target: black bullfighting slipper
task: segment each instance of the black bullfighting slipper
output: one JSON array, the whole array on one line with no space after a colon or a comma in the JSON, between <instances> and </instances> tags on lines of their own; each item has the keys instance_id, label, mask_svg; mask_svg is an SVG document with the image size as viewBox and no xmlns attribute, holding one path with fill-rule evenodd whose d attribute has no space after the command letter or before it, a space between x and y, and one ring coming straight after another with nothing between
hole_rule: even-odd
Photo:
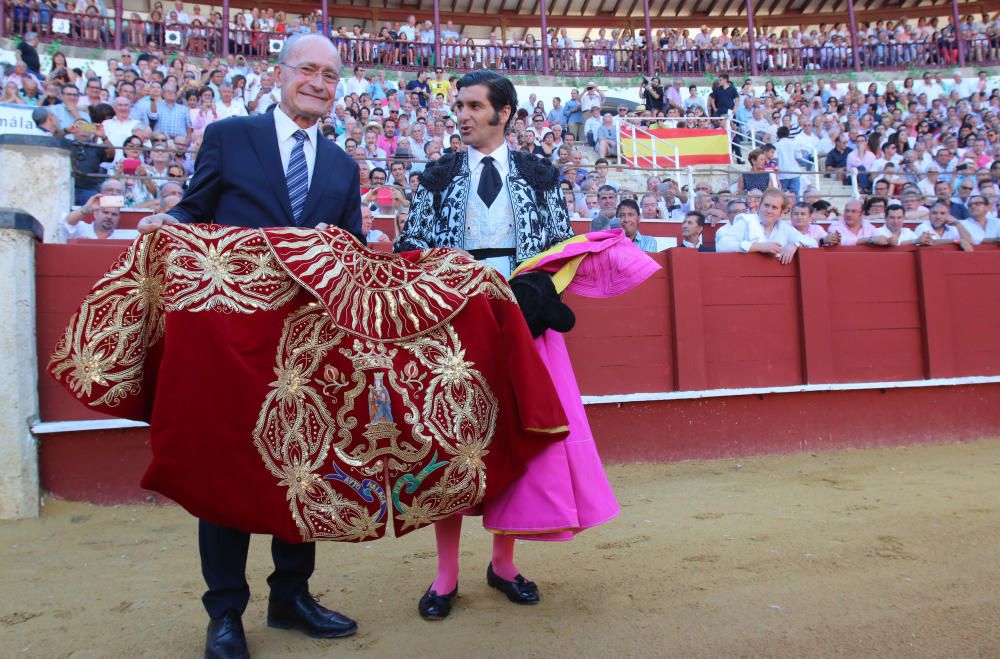
<instances>
[{"instance_id":1,"label":"black bullfighting slipper","mask_svg":"<svg viewBox=\"0 0 1000 659\"><path fill-rule=\"evenodd\" d=\"M455 588L451 593L444 595L439 595L429 587L423 596L419 599L418 610L423 619L433 621L445 619L450 614L451 608L451 600L457 596L457 583Z\"/></svg>"},{"instance_id":2,"label":"black bullfighting slipper","mask_svg":"<svg viewBox=\"0 0 1000 659\"><path fill-rule=\"evenodd\" d=\"M534 582L525 579L522 575L518 574L512 582L499 577L494 571L490 562L487 573L487 581L488 585L504 593L510 601L519 604L531 605L536 604L540 601L540 595L537 586Z\"/></svg>"},{"instance_id":3,"label":"black bullfighting slipper","mask_svg":"<svg viewBox=\"0 0 1000 659\"><path fill-rule=\"evenodd\" d=\"M274 628L297 630L313 638L339 638L353 635L357 630L357 624L354 620L321 606L311 595L305 593L288 600L270 600L268 606L267 625Z\"/></svg>"},{"instance_id":4,"label":"black bullfighting slipper","mask_svg":"<svg viewBox=\"0 0 1000 659\"><path fill-rule=\"evenodd\" d=\"M250 658L240 614L235 611L227 611L221 618L211 620L208 626L204 659L246 659Z\"/></svg>"}]
</instances>

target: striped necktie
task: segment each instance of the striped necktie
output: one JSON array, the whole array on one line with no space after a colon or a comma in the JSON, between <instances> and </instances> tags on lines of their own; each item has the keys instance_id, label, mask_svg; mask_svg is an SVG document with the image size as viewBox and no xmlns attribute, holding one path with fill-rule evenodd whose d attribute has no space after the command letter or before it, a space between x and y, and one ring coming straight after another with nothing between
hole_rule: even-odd
<instances>
[{"instance_id":1,"label":"striped necktie","mask_svg":"<svg viewBox=\"0 0 1000 659\"><path fill-rule=\"evenodd\" d=\"M309 188L309 175L304 150L304 143L307 137L306 130L299 129L293 135L296 142L290 155L286 177L286 181L294 222L299 225Z\"/></svg>"}]
</instances>

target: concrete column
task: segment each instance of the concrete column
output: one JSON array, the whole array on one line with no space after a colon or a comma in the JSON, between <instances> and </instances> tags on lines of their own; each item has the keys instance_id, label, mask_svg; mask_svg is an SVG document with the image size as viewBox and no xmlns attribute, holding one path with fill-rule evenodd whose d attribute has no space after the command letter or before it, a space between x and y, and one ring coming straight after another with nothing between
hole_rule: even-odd
<instances>
[{"instance_id":1,"label":"concrete column","mask_svg":"<svg viewBox=\"0 0 1000 659\"><path fill-rule=\"evenodd\" d=\"M39 416L35 310L35 244L43 238L42 225L32 216L20 209L0 208L0 370L5 376L4 386L0 388L0 479L0 519L13 519L37 517L39 513L39 484L37 444L29 429Z\"/></svg>"},{"instance_id":2,"label":"concrete column","mask_svg":"<svg viewBox=\"0 0 1000 659\"><path fill-rule=\"evenodd\" d=\"M5 206L23 209L39 221L44 228L44 242L65 242L59 228L61 218L69 209L73 202L74 186L72 170L71 144L68 140L40 135L27 135L5 134L0 136L0 200Z\"/></svg>"}]
</instances>

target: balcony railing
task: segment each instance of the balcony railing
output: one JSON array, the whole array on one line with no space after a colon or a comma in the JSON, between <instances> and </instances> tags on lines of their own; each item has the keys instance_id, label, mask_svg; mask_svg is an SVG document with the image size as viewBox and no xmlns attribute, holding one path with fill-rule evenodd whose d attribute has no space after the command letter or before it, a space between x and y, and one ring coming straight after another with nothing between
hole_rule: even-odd
<instances>
[{"instance_id":1,"label":"balcony railing","mask_svg":"<svg viewBox=\"0 0 1000 659\"><path fill-rule=\"evenodd\" d=\"M543 72L546 54L540 42L516 44L448 39L436 44L367 37L357 38L334 31L331 36L346 66L379 66L400 70L422 69L440 65L455 73L485 68L520 73ZM750 75L754 62L759 73L770 75L793 75L808 71L840 72L854 69L853 49L847 44L823 46L774 47L760 42L754 50L744 46L720 48L659 48L652 51L652 69L660 75L694 75L713 74ZM135 13L121 24L121 45L132 48L151 48L167 52L183 51L194 56L236 53L254 57L275 57L287 35L248 29L238 25L226 31L210 21L176 24L137 18ZM116 18L99 16L94 9L84 14L53 11L5 3L4 32L9 35L37 31L42 41L60 40L63 44L102 48L115 48ZM588 45L569 48L549 47L547 67L553 75L590 76L643 76L650 68L645 47L613 48L602 45ZM936 41L914 41L859 45L859 62L862 69L889 70L954 66L959 61L957 41L944 39ZM963 39L966 63L971 66L1000 65L1000 39L992 38Z\"/></svg>"}]
</instances>

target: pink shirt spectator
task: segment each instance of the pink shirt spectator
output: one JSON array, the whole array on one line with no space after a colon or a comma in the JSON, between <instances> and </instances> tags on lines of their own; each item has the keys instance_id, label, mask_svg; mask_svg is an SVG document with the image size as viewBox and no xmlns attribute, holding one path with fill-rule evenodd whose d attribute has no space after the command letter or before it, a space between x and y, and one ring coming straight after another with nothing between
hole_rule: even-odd
<instances>
[{"instance_id":1,"label":"pink shirt spectator","mask_svg":"<svg viewBox=\"0 0 1000 659\"><path fill-rule=\"evenodd\" d=\"M810 224L803 234L814 239L818 242L827 235L827 231L819 225L815 224Z\"/></svg>"},{"instance_id":2,"label":"pink shirt spectator","mask_svg":"<svg viewBox=\"0 0 1000 659\"><path fill-rule=\"evenodd\" d=\"M859 239L868 239L877 235L877 228L869 221L863 220L857 233L851 230L846 224L843 219L839 219L830 225L829 233L837 232L841 235L841 246L851 246L856 245Z\"/></svg>"},{"instance_id":3,"label":"pink shirt spectator","mask_svg":"<svg viewBox=\"0 0 1000 659\"><path fill-rule=\"evenodd\" d=\"M394 155L397 148L399 137L395 136L388 138L381 134L376 141L377 148L384 150L386 155L390 157Z\"/></svg>"},{"instance_id":4,"label":"pink shirt spectator","mask_svg":"<svg viewBox=\"0 0 1000 659\"><path fill-rule=\"evenodd\" d=\"M852 169L856 167L864 167L866 171L870 171L876 160L874 153L866 150L863 155L859 155L856 149L848 155L846 165L848 169Z\"/></svg>"}]
</instances>

